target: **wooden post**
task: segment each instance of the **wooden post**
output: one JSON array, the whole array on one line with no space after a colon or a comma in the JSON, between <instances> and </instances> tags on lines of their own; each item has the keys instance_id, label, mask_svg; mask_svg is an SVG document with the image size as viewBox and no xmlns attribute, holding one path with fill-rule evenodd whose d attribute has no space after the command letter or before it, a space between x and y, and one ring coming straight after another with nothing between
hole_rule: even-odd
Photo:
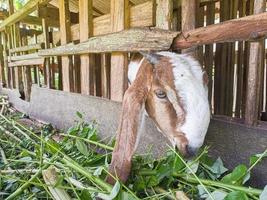
<instances>
[{"instance_id":1,"label":"wooden post","mask_svg":"<svg viewBox=\"0 0 267 200\"><path fill-rule=\"evenodd\" d=\"M59 5L60 25L60 31L61 45L66 44L71 41L71 37L70 20L69 1L67 0L59 0ZM73 75L72 71L73 66L71 56L63 56L61 57L62 61L62 76L63 90L66 91L71 92L74 90L73 83Z\"/></svg>"},{"instance_id":2,"label":"wooden post","mask_svg":"<svg viewBox=\"0 0 267 200\"><path fill-rule=\"evenodd\" d=\"M52 88L51 72L50 58L45 58L44 69L45 74L44 72L45 83L47 87L48 88ZM50 47L50 42L48 26L48 22L46 18L42 18L42 22L43 34L44 39L45 49L49 49Z\"/></svg>"},{"instance_id":3,"label":"wooden post","mask_svg":"<svg viewBox=\"0 0 267 200\"><path fill-rule=\"evenodd\" d=\"M101 77L102 85L101 89L102 93L102 97L106 98L110 98L110 54L101 54Z\"/></svg>"},{"instance_id":4,"label":"wooden post","mask_svg":"<svg viewBox=\"0 0 267 200\"><path fill-rule=\"evenodd\" d=\"M246 99L245 118L245 122L246 124L251 126L253 125L257 125L258 119L258 110L260 93L261 73L262 73L260 61L262 56L263 46L261 41L257 42L251 42L250 47L249 65L248 68L247 88ZM259 14L257 13L265 12L266 6L266 1L264 0L255 0L254 3L254 14Z\"/></svg>"},{"instance_id":5,"label":"wooden post","mask_svg":"<svg viewBox=\"0 0 267 200\"><path fill-rule=\"evenodd\" d=\"M1 87L4 87L5 85L6 80L5 75L4 59L4 55L2 54L4 54L3 49L2 39L0 36L0 81ZM1 37L1 33L0 31L0 35Z\"/></svg>"},{"instance_id":6,"label":"wooden post","mask_svg":"<svg viewBox=\"0 0 267 200\"><path fill-rule=\"evenodd\" d=\"M79 22L80 30L84 30L80 32L80 42L86 41L89 37L93 36L93 0L79 0ZM81 60L81 70L80 68L81 74L81 93L84 94L88 95L90 94L94 94L94 82L93 78L94 68L95 63L94 62L93 54L86 55L86 54L80 56Z\"/></svg>"},{"instance_id":7,"label":"wooden post","mask_svg":"<svg viewBox=\"0 0 267 200\"><path fill-rule=\"evenodd\" d=\"M23 66L22 69L22 74L23 86L24 90L25 98L26 101L30 101L31 89L32 84L31 73L31 68L28 66ZM26 37L22 37L22 41L21 42L22 46L26 46L28 42L27 41L27 35ZM26 51L25 53L27 53Z\"/></svg>"},{"instance_id":8,"label":"wooden post","mask_svg":"<svg viewBox=\"0 0 267 200\"><path fill-rule=\"evenodd\" d=\"M213 76L213 62L214 58L213 51L213 44L208 44L210 45L205 45L205 50L204 61L205 69L208 75L209 79L208 87L209 93L209 101L211 105L212 105L213 81L214 81ZM206 12L206 25L209 25L214 24L215 20L215 3L210 3L207 5Z\"/></svg>"},{"instance_id":9,"label":"wooden post","mask_svg":"<svg viewBox=\"0 0 267 200\"><path fill-rule=\"evenodd\" d=\"M196 25L196 0L181 0L181 8L182 26L181 24L182 32L183 32L195 29ZM197 57L197 54L196 49L194 46L193 48L189 48L185 50L182 50L182 53L186 53L191 55L195 57Z\"/></svg>"},{"instance_id":10,"label":"wooden post","mask_svg":"<svg viewBox=\"0 0 267 200\"><path fill-rule=\"evenodd\" d=\"M156 12L156 27L167 30L171 30L172 26L173 12L173 1L171 0L157 0L156 3L157 3Z\"/></svg>"},{"instance_id":11,"label":"wooden post","mask_svg":"<svg viewBox=\"0 0 267 200\"><path fill-rule=\"evenodd\" d=\"M3 54L4 66L6 73L6 80L7 88L10 88L11 87L11 83L9 82L11 82L10 75L10 70L8 66L8 55L7 48L8 50L7 45L7 36L5 32L1 32L1 37L3 44Z\"/></svg>"},{"instance_id":12,"label":"wooden post","mask_svg":"<svg viewBox=\"0 0 267 200\"><path fill-rule=\"evenodd\" d=\"M112 53L111 58L111 100L118 101L122 101L124 93L126 89L127 85L127 69L128 61L127 54L123 53ZM129 27L129 0L111 0L111 31L114 32L120 31Z\"/></svg>"}]
</instances>

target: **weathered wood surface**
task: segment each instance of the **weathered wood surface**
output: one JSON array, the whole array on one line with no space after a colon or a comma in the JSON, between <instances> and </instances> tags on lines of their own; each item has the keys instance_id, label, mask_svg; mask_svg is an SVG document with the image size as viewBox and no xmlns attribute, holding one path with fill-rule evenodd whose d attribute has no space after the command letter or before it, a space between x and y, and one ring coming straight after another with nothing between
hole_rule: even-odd
<instances>
[{"instance_id":1,"label":"weathered wood surface","mask_svg":"<svg viewBox=\"0 0 267 200\"><path fill-rule=\"evenodd\" d=\"M6 18L0 25L0 31L2 31L6 28L5 27L13 24L20 21L22 19L26 16L31 13L39 6L47 4L50 0L31 0L27 2L24 7L18 10L13 14Z\"/></svg>"},{"instance_id":2,"label":"weathered wood surface","mask_svg":"<svg viewBox=\"0 0 267 200\"><path fill-rule=\"evenodd\" d=\"M79 54L91 53L112 52L135 52L139 51L160 50L167 50L169 49L174 37L176 37L178 33L174 32L157 29L143 28L135 28L107 35L94 37L91 38L85 42L80 43L76 45L72 44L64 45L59 47L43 50L39 50L38 53L41 56L66 55Z\"/></svg>"},{"instance_id":3,"label":"weathered wood surface","mask_svg":"<svg viewBox=\"0 0 267 200\"><path fill-rule=\"evenodd\" d=\"M110 94L111 100L122 102L124 93L127 87L127 74L128 58L126 53L124 53L112 52L111 57L110 83L112 87L111 86ZM130 21L129 4L129 0L111 0L110 18L111 24L111 31L114 32L122 31L123 30L129 28L130 24L129 19ZM128 36L130 40L131 37Z\"/></svg>"},{"instance_id":4,"label":"weathered wood surface","mask_svg":"<svg viewBox=\"0 0 267 200\"><path fill-rule=\"evenodd\" d=\"M79 30L83 30L84 31L79 31L80 42L83 42L93 35L93 0L79 0L79 17L80 21L79 26ZM81 61L81 69L80 67L81 73L81 93L84 94L89 95L91 91L90 90L90 81L92 77L93 70L92 69L94 66L94 60L93 55L81 55L80 59Z\"/></svg>"},{"instance_id":5,"label":"weathered wood surface","mask_svg":"<svg viewBox=\"0 0 267 200\"><path fill-rule=\"evenodd\" d=\"M263 73L262 69L261 68L262 53L263 49L263 45L262 41L257 41L259 42L252 42L250 45L249 65L248 68L247 88L246 97L245 118L245 123L248 125L256 125L258 121L258 109L260 101L260 93L261 77L261 73ZM263 12L266 10L266 1L264 0L255 0L254 3L254 12L255 14Z\"/></svg>"},{"instance_id":6,"label":"weathered wood surface","mask_svg":"<svg viewBox=\"0 0 267 200\"><path fill-rule=\"evenodd\" d=\"M33 54L28 54L16 56L9 56L9 62L16 61L27 60L31 59L42 58L37 54L39 53L31 53Z\"/></svg>"},{"instance_id":7,"label":"weathered wood surface","mask_svg":"<svg viewBox=\"0 0 267 200\"><path fill-rule=\"evenodd\" d=\"M10 53L14 53L28 51L43 49L44 47L44 43L39 43L35 44L24 46L19 47L10 49L9 52Z\"/></svg>"},{"instance_id":8,"label":"weathered wood surface","mask_svg":"<svg viewBox=\"0 0 267 200\"><path fill-rule=\"evenodd\" d=\"M91 53L112 52L127 52L148 51L152 50L156 51L165 50L171 49L182 49L205 44L211 44L215 42L221 43L226 42L255 40L262 37L267 36L267 13L254 15L228 21L217 24L211 25L193 30L184 33L160 30L149 28L134 28L119 32L101 36L93 37L86 41L76 45L72 45L62 46L46 50L39 50L39 56L67 55Z\"/></svg>"},{"instance_id":9,"label":"weathered wood surface","mask_svg":"<svg viewBox=\"0 0 267 200\"><path fill-rule=\"evenodd\" d=\"M131 28L136 27L147 27L154 26L155 24L155 12L153 12L155 5L153 2L150 1L136 6L132 6L130 9L130 19L129 17L130 23L129 21L130 25ZM106 14L98 17L93 18L93 29L92 36L95 36L107 34L111 33L111 18L110 14ZM71 39L72 41L79 40L80 38L80 28L79 24L76 24L71 26ZM59 42L60 38L60 31L56 31L54 32L53 33L53 43L56 44Z\"/></svg>"},{"instance_id":10,"label":"weathered wood surface","mask_svg":"<svg viewBox=\"0 0 267 200\"><path fill-rule=\"evenodd\" d=\"M198 28L194 30L184 32L179 35L174 41L172 47L175 49L184 49L199 45L215 43L232 42L245 40L258 39L262 37L267 36L267 12L259 14L232 20L230 20L217 24L211 25L206 27Z\"/></svg>"},{"instance_id":11,"label":"weathered wood surface","mask_svg":"<svg viewBox=\"0 0 267 200\"><path fill-rule=\"evenodd\" d=\"M35 58L37 59L23 60L11 62L8 63L9 68L10 67L23 66L39 65L43 65L44 63L44 58Z\"/></svg>"},{"instance_id":12,"label":"weathered wood surface","mask_svg":"<svg viewBox=\"0 0 267 200\"><path fill-rule=\"evenodd\" d=\"M59 4L60 22L60 37L61 45L67 44L67 43L71 41L70 22L70 21L69 0L59 0ZM62 56L61 58L62 64L62 76L63 90L68 92L72 92L74 88L73 85L73 68L72 61L71 57L66 56Z\"/></svg>"},{"instance_id":13,"label":"weathered wood surface","mask_svg":"<svg viewBox=\"0 0 267 200\"><path fill-rule=\"evenodd\" d=\"M181 24L182 30L182 32L187 32L195 29L196 27L196 7L197 1L195 0L182 0L181 3L181 18L182 26ZM197 58L197 55L196 48L191 46L190 48L183 50L182 49L182 53L186 53L189 54L194 57Z\"/></svg>"}]
</instances>

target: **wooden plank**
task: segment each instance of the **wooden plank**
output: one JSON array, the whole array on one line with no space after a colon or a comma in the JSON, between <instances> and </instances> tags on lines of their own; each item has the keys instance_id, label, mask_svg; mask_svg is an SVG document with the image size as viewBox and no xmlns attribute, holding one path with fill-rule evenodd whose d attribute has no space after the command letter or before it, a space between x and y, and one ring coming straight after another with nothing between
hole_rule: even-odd
<instances>
[{"instance_id":1,"label":"wooden plank","mask_svg":"<svg viewBox=\"0 0 267 200\"><path fill-rule=\"evenodd\" d=\"M8 62L12 61L15 61L26 60L39 58L41 57L37 54L39 53L31 53L33 54L28 54L16 56L10 56L8 60L10 61Z\"/></svg>"},{"instance_id":2,"label":"wooden plank","mask_svg":"<svg viewBox=\"0 0 267 200\"><path fill-rule=\"evenodd\" d=\"M110 67L111 69L110 62L110 54L101 54L101 75L102 87L101 89L102 93L102 97L106 98L110 98Z\"/></svg>"},{"instance_id":3,"label":"wooden plank","mask_svg":"<svg viewBox=\"0 0 267 200\"><path fill-rule=\"evenodd\" d=\"M130 27L134 27L155 26L155 12L153 12L155 5L152 0L143 4L136 6L132 6L130 9ZM111 29L111 18L110 14L106 14L98 17L93 18L93 36L108 34L112 32ZM77 24L71 26L71 39L72 41L79 40L80 38L80 29L79 24ZM55 31L54 33L53 31L53 43L56 44L59 42L60 38L60 33L59 31Z\"/></svg>"},{"instance_id":4,"label":"wooden plank","mask_svg":"<svg viewBox=\"0 0 267 200\"><path fill-rule=\"evenodd\" d=\"M79 18L80 20L79 29L84 31L79 32L80 34L80 42L83 42L93 35L93 17L92 13L93 7L92 8L93 2L92 0L79 0ZM94 90L93 88L89 89L94 85L92 78L93 80L92 72L93 74L94 60L93 55L81 55L81 84L81 93L84 94L88 95L91 93L92 95Z\"/></svg>"},{"instance_id":5,"label":"wooden plank","mask_svg":"<svg viewBox=\"0 0 267 200\"><path fill-rule=\"evenodd\" d=\"M60 33L61 45L67 44L67 43L71 41L70 26L70 18L69 5L69 1L67 0L59 0L59 4L60 22ZM63 90L66 91L70 92L73 91L73 81L72 66L72 62L71 57L66 56L62 56L62 76Z\"/></svg>"},{"instance_id":6,"label":"wooden plank","mask_svg":"<svg viewBox=\"0 0 267 200\"><path fill-rule=\"evenodd\" d=\"M53 86L52 87L51 73L51 69L50 60L51 59L47 58L46 57L44 65L45 77L44 75L45 83L47 88L52 88ZM49 36L48 23L47 24L48 20L46 18L42 18L42 25L44 40L44 45L45 49L49 49L50 47L50 40Z\"/></svg>"},{"instance_id":7,"label":"wooden plank","mask_svg":"<svg viewBox=\"0 0 267 200\"><path fill-rule=\"evenodd\" d=\"M245 123L250 126L257 125L258 119L258 108L260 100L259 101L260 95L260 91L261 75L262 71L260 65L262 64L260 64L263 48L262 42L252 42L250 45L249 67L248 70L247 91L246 102L245 119ZM255 0L254 3L254 14L265 12L266 6L266 1L264 0Z\"/></svg>"},{"instance_id":8,"label":"wooden plank","mask_svg":"<svg viewBox=\"0 0 267 200\"><path fill-rule=\"evenodd\" d=\"M182 27L182 32L185 32L190 31L196 28L196 0L182 0L181 3L181 12L182 22L181 29ZM194 57L197 57L196 47L189 47L188 49L184 50L182 50L182 53L186 53L189 54Z\"/></svg>"},{"instance_id":9,"label":"wooden plank","mask_svg":"<svg viewBox=\"0 0 267 200\"><path fill-rule=\"evenodd\" d=\"M241 118L242 116L243 94L243 87L244 69L244 42L242 41L240 42L238 42L238 46L237 65L237 84L236 93L235 112L235 117ZM239 17L241 17L245 16L246 8L246 0L239 0L239 5L238 9L239 13Z\"/></svg>"},{"instance_id":10,"label":"wooden plank","mask_svg":"<svg viewBox=\"0 0 267 200\"><path fill-rule=\"evenodd\" d=\"M24 66L39 65L43 65L44 63L44 58L35 58L37 59L24 60L12 62L9 62L8 65L10 67Z\"/></svg>"},{"instance_id":11,"label":"wooden plank","mask_svg":"<svg viewBox=\"0 0 267 200\"><path fill-rule=\"evenodd\" d=\"M25 100L29 102L30 101L31 91L32 82L31 75L31 68L26 66L23 66L22 69L22 74L23 86L25 98ZM27 40L27 36L25 36L21 38L21 44L24 46L26 46L28 42ZM29 52L24 52L27 53Z\"/></svg>"},{"instance_id":12,"label":"wooden plank","mask_svg":"<svg viewBox=\"0 0 267 200\"><path fill-rule=\"evenodd\" d=\"M9 26L17 22L18 22L26 16L31 13L39 6L47 4L50 0L29 0L25 5L24 7L18 10L13 14L6 18L0 25L0 31L3 31L6 26Z\"/></svg>"},{"instance_id":13,"label":"wooden plank","mask_svg":"<svg viewBox=\"0 0 267 200\"><path fill-rule=\"evenodd\" d=\"M42 25L42 21L41 18L29 15L27 16L20 20L20 21L22 24L37 25L41 26ZM59 27L59 23L58 19L56 20L52 17L50 17L48 23L49 26L52 27L58 28Z\"/></svg>"},{"instance_id":14,"label":"wooden plank","mask_svg":"<svg viewBox=\"0 0 267 200\"><path fill-rule=\"evenodd\" d=\"M3 51L3 47L1 39L0 42L0 83L1 87L5 86L5 73L4 62Z\"/></svg>"},{"instance_id":15,"label":"wooden plank","mask_svg":"<svg viewBox=\"0 0 267 200\"><path fill-rule=\"evenodd\" d=\"M214 57L213 50L213 44L208 44L210 45L205 45L204 63L205 69L208 75L209 79L208 87L209 95L208 97L209 99L210 104L213 105L212 103L213 85L213 80L214 82L213 75L213 61ZM206 24L209 25L214 24L215 20L215 3L211 4L208 4L206 10L207 10L206 17Z\"/></svg>"},{"instance_id":16,"label":"wooden plank","mask_svg":"<svg viewBox=\"0 0 267 200\"><path fill-rule=\"evenodd\" d=\"M38 44L33 44L25 46L17 47L18 48L13 48L9 50L10 53L14 53L28 51L43 49L44 47L44 43L36 43Z\"/></svg>"},{"instance_id":17,"label":"wooden plank","mask_svg":"<svg viewBox=\"0 0 267 200\"><path fill-rule=\"evenodd\" d=\"M167 30L170 30L171 28L173 16L173 1L171 0L157 0L156 15L156 27Z\"/></svg>"},{"instance_id":18,"label":"wooden plank","mask_svg":"<svg viewBox=\"0 0 267 200\"><path fill-rule=\"evenodd\" d=\"M127 60L128 62L127 54L117 53L112 53L111 58L111 100L118 101L122 101L124 93L126 89L127 85L127 64L128 66ZM111 31L114 32L121 31L128 28L130 23L129 22L129 1L127 0L111 0Z\"/></svg>"}]
</instances>

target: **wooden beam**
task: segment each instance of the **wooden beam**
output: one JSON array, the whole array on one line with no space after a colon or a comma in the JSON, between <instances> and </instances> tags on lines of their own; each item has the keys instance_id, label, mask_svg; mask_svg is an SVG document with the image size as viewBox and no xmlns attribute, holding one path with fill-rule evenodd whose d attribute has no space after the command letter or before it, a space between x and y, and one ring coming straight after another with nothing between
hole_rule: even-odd
<instances>
[{"instance_id":1,"label":"wooden beam","mask_svg":"<svg viewBox=\"0 0 267 200\"><path fill-rule=\"evenodd\" d=\"M67 44L67 43L71 41L70 22L70 21L69 0L59 0L59 4L60 22L60 33L61 45ZM72 92L74 88L73 87L73 81L72 64L72 60L70 57L66 56L62 56L62 72L63 90L65 91Z\"/></svg>"},{"instance_id":2,"label":"wooden beam","mask_svg":"<svg viewBox=\"0 0 267 200\"><path fill-rule=\"evenodd\" d=\"M26 60L27 60L39 58L41 57L37 54L39 53L33 53L31 54L27 54L15 56L9 56L9 62L17 61Z\"/></svg>"},{"instance_id":3,"label":"wooden beam","mask_svg":"<svg viewBox=\"0 0 267 200\"><path fill-rule=\"evenodd\" d=\"M44 43L36 43L38 44L33 44L25 46L17 47L18 48L13 48L9 50L9 53L14 53L28 51L43 49L44 47Z\"/></svg>"},{"instance_id":4,"label":"wooden beam","mask_svg":"<svg viewBox=\"0 0 267 200\"><path fill-rule=\"evenodd\" d=\"M175 32L164 30L159 29L143 28L134 28L111 34L108 35L93 37L84 42L75 45L73 44L69 44L61 46L54 48L43 50L39 50L38 53L41 56L67 55L80 54L93 53L97 53L120 52L129 52L148 51L152 50L157 51L164 50L168 50L172 44L173 38L175 38L179 32Z\"/></svg>"},{"instance_id":5,"label":"wooden beam","mask_svg":"<svg viewBox=\"0 0 267 200\"><path fill-rule=\"evenodd\" d=\"M122 101L124 93L126 89L127 85L127 64L128 66L127 60L128 62L127 54L117 53L112 53L111 56L111 100L118 101ZM130 23L129 22L129 1L127 0L111 0L111 31L114 32L121 31L128 28Z\"/></svg>"},{"instance_id":6,"label":"wooden beam","mask_svg":"<svg viewBox=\"0 0 267 200\"><path fill-rule=\"evenodd\" d=\"M37 59L22 60L13 62L9 62L8 65L10 67L25 66L39 65L43 65L44 63L44 58L35 58Z\"/></svg>"},{"instance_id":7,"label":"wooden beam","mask_svg":"<svg viewBox=\"0 0 267 200\"><path fill-rule=\"evenodd\" d=\"M39 18L47 18L48 20L48 25L50 21L54 21L58 22L58 26L59 24L59 10L58 8L54 8L45 6L41 7L39 7L38 12ZM76 24L79 23L79 14L77 13L70 12L70 19L72 24Z\"/></svg>"},{"instance_id":8,"label":"wooden beam","mask_svg":"<svg viewBox=\"0 0 267 200\"><path fill-rule=\"evenodd\" d=\"M37 7L38 6L44 5L48 3L51 0L29 0L25 5L24 7L20 9L16 12L5 19L0 25L0 31L3 31L7 25L8 26L9 26L15 23L20 21L29 14L33 12Z\"/></svg>"},{"instance_id":9,"label":"wooden beam","mask_svg":"<svg viewBox=\"0 0 267 200\"><path fill-rule=\"evenodd\" d=\"M261 38L267 36L267 12L263 13L232 20L230 20L220 23L204 27L189 31L182 32L174 41L172 47L174 49L184 49L200 45L207 44L228 42L241 41L253 40ZM238 32L236 31L238 28Z\"/></svg>"},{"instance_id":10,"label":"wooden beam","mask_svg":"<svg viewBox=\"0 0 267 200\"><path fill-rule=\"evenodd\" d=\"M258 110L260 99L260 93L261 75L263 72L261 68L261 64L263 47L263 43L259 41L260 42L251 42L250 47L249 65L248 70L247 88L246 97L245 118L245 123L250 126L257 125L258 119ZM264 0L255 0L254 3L254 14L259 14L257 13L265 12L266 6L266 1Z\"/></svg>"},{"instance_id":11,"label":"wooden beam","mask_svg":"<svg viewBox=\"0 0 267 200\"><path fill-rule=\"evenodd\" d=\"M80 21L79 25L79 29L84 31L80 31L80 42L83 42L93 35L93 17L92 13L93 7L93 1L91 0L79 0L79 17ZM93 73L94 62L93 55L81 55L80 60L81 58L81 93L84 94L89 95L90 93L93 94L93 87L92 89L93 84L92 79L93 77L91 73Z\"/></svg>"}]
</instances>

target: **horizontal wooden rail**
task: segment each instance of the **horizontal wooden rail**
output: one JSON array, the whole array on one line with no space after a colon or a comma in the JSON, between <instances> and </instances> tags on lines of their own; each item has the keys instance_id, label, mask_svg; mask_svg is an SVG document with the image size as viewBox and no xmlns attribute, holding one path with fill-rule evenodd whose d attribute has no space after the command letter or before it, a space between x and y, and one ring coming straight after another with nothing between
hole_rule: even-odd
<instances>
[{"instance_id":1,"label":"horizontal wooden rail","mask_svg":"<svg viewBox=\"0 0 267 200\"><path fill-rule=\"evenodd\" d=\"M43 49L44 47L44 43L38 43L36 44L35 44L24 46L11 49L8 51L11 53L23 52L28 51Z\"/></svg>"},{"instance_id":2,"label":"horizontal wooden rail","mask_svg":"<svg viewBox=\"0 0 267 200\"><path fill-rule=\"evenodd\" d=\"M44 58L35 58L37 59L22 60L13 62L9 62L8 65L10 67L25 66L30 66L39 65L43 65L44 63Z\"/></svg>"},{"instance_id":3,"label":"horizontal wooden rail","mask_svg":"<svg viewBox=\"0 0 267 200\"><path fill-rule=\"evenodd\" d=\"M0 25L0 31L2 31L6 28L5 27L13 24L19 21L20 21L29 14L33 12L37 7L38 6L44 5L48 3L51 0L29 0L25 5L24 7L18 10L13 14L6 18Z\"/></svg>"},{"instance_id":4,"label":"horizontal wooden rail","mask_svg":"<svg viewBox=\"0 0 267 200\"><path fill-rule=\"evenodd\" d=\"M155 50L168 50L170 47L174 38L176 37L178 33L174 32L157 29L141 28L134 28L127 30L123 31L102 36L93 37L85 42L80 43L76 45L72 44L65 45L54 48L49 49L39 50L38 53L41 56L69 55L76 54L96 53L105 52L115 52L113 51L122 52L144 51Z\"/></svg>"},{"instance_id":5,"label":"horizontal wooden rail","mask_svg":"<svg viewBox=\"0 0 267 200\"><path fill-rule=\"evenodd\" d=\"M195 46L207 44L229 42L240 41L253 40L258 39L262 37L267 37L267 12L259 14L243 17L238 19L230 20L217 24L211 25L204 27L198 28L194 30L185 32L179 35L174 41L172 47L174 49L184 49Z\"/></svg>"},{"instance_id":6,"label":"horizontal wooden rail","mask_svg":"<svg viewBox=\"0 0 267 200\"><path fill-rule=\"evenodd\" d=\"M215 43L229 42L256 39L267 36L267 13L263 13L257 15L249 16L213 25L202 28L198 28L194 30L185 32L186 33L167 31L150 28L135 28L119 32L101 36L93 37L86 41L75 45L65 45L50 49L41 50L38 52L40 56L54 56L92 53L111 52L125 52L148 51L156 51L172 49L174 50L187 48L200 45Z\"/></svg>"},{"instance_id":7,"label":"horizontal wooden rail","mask_svg":"<svg viewBox=\"0 0 267 200\"><path fill-rule=\"evenodd\" d=\"M16 56L9 56L9 62L19 61L24 60L28 60L40 58L41 57L37 54L39 53L31 53L33 54L28 54Z\"/></svg>"}]
</instances>

